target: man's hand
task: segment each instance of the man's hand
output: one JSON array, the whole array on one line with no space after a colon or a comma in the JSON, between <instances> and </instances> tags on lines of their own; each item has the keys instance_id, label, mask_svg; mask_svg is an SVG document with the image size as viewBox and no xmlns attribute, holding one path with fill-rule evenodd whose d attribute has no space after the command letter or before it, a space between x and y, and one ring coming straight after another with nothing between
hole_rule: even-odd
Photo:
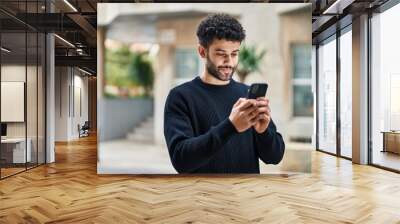
<instances>
[{"instance_id":1,"label":"man's hand","mask_svg":"<svg viewBox=\"0 0 400 224\"><path fill-rule=\"evenodd\" d=\"M247 130L249 128L256 124L257 118L259 114L258 109L259 111L259 107L257 107L257 100L253 99L240 98L234 105L232 109L231 113L229 117L230 120L235 127L238 132L242 132Z\"/></svg>"},{"instance_id":2,"label":"man's hand","mask_svg":"<svg viewBox=\"0 0 400 224\"><path fill-rule=\"evenodd\" d=\"M269 100L265 97L259 97L256 102L258 107L257 112L256 121L253 127L257 132L258 133L263 133L267 128L270 122L271 118L271 111L269 105Z\"/></svg>"}]
</instances>

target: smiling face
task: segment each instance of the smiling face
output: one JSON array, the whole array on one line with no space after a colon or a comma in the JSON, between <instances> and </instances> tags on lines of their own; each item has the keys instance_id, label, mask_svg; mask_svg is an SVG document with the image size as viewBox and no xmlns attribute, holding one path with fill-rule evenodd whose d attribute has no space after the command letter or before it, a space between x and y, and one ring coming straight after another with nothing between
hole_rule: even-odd
<instances>
[{"instance_id":1,"label":"smiling face","mask_svg":"<svg viewBox=\"0 0 400 224\"><path fill-rule=\"evenodd\" d=\"M238 64L239 49L241 44L239 41L230 41L223 39L214 39L207 49L200 45L198 50L201 57L206 59L206 68L208 73L218 79L222 81L226 81L230 80L236 69Z\"/></svg>"}]
</instances>

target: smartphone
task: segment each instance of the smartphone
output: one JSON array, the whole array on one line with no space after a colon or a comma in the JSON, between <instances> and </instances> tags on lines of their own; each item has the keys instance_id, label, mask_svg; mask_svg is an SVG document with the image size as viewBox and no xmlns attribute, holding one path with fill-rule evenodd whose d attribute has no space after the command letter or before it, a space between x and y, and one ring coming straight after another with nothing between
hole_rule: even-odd
<instances>
[{"instance_id":1,"label":"smartphone","mask_svg":"<svg viewBox=\"0 0 400 224\"><path fill-rule=\"evenodd\" d=\"M266 83L255 83L251 85L248 91L248 95L247 98L250 99L255 99L259 97L264 97L266 94L268 88L268 84Z\"/></svg>"}]
</instances>

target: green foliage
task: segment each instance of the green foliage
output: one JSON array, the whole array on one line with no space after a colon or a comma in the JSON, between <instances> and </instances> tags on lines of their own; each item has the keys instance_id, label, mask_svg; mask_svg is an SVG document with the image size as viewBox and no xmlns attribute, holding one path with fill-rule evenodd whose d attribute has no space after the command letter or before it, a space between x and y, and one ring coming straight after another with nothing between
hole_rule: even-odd
<instances>
[{"instance_id":1,"label":"green foliage","mask_svg":"<svg viewBox=\"0 0 400 224\"><path fill-rule=\"evenodd\" d=\"M149 95L152 87L153 87L154 76L154 72L151 61L147 58L145 54L141 53L143 54L137 54L132 57L131 62L129 66L128 73L129 77L132 82L145 88L145 95Z\"/></svg>"},{"instance_id":2,"label":"green foliage","mask_svg":"<svg viewBox=\"0 0 400 224\"><path fill-rule=\"evenodd\" d=\"M129 89L141 87L145 90L144 96L146 97L149 96L153 86L154 78L154 72L151 61L147 57L147 53L134 53L129 50L128 46L124 46L116 50L106 49L105 80L107 85L111 85L117 87L120 91L121 94L123 91L125 95ZM134 97L140 96L139 94Z\"/></svg>"},{"instance_id":3,"label":"green foliage","mask_svg":"<svg viewBox=\"0 0 400 224\"><path fill-rule=\"evenodd\" d=\"M107 49L106 52L106 63L105 68L106 72L105 74L106 82L109 84L114 85L120 87L127 87L131 85L130 81L129 80L127 70L131 56L131 53L127 47L123 47L119 49L115 51L114 51Z\"/></svg>"},{"instance_id":4,"label":"green foliage","mask_svg":"<svg viewBox=\"0 0 400 224\"><path fill-rule=\"evenodd\" d=\"M243 45L240 50L239 53L239 63L237 73L239 77L241 82L243 82L247 76L249 74L253 72L260 71L260 65L266 53L265 49L261 50L261 52L257 52L257 50L255 46L249 46Z\"/></svg>"}]
</instances>

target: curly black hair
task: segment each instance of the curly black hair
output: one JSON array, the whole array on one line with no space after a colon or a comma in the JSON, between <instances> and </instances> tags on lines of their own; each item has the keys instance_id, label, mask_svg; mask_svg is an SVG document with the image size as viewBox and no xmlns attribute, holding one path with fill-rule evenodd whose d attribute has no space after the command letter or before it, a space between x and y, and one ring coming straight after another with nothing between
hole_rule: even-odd
<instances>
[{"instance_id":1,"label":"curly black hair","mask_svg":"<svg viewBox=\"0 0 400 224\"><path fill-rule=\"evenodd\" d=\"M242 42L245 38L245 31L240 23L233 17L227 14L212 14L205 18L199 25L197 31L197 35L199 42L203 47L208 48L212 42L215 38L220 39L224 39L230 41L237 41Z\"/></svg>"}]
</instances>

